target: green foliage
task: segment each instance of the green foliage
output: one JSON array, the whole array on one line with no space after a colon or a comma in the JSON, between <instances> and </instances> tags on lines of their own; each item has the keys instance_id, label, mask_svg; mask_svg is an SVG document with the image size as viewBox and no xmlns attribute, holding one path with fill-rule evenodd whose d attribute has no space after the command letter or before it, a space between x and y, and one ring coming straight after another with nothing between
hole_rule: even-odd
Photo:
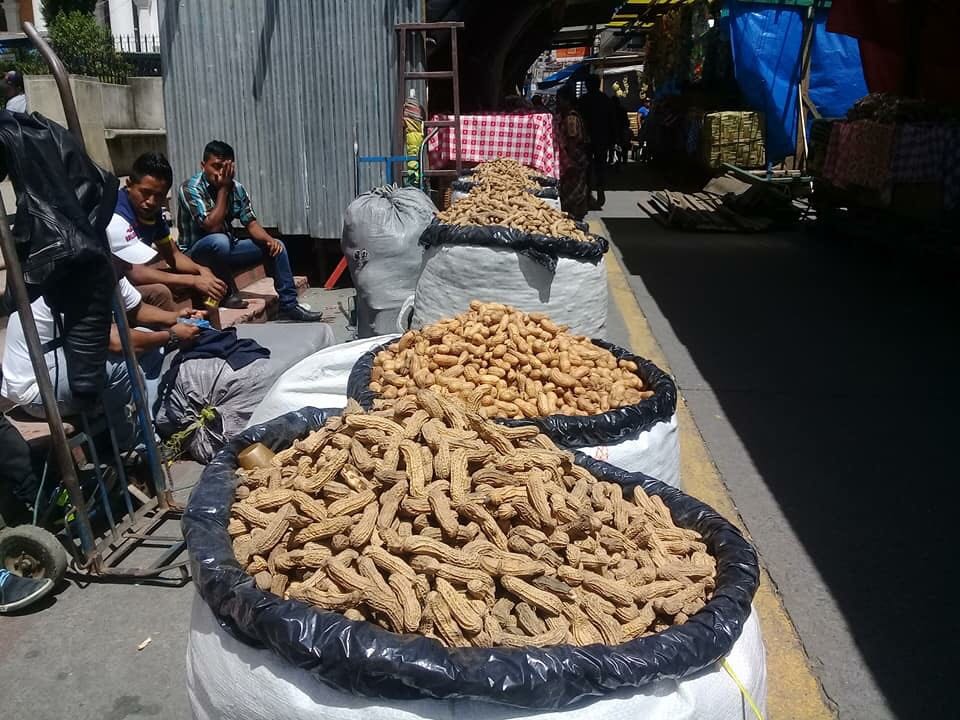
<instances>
[{"instance_id":1,"label":"green foliage","mask_svg":"<svg viewBox=\"0 0 960 720\"><path fill-rule=\"evenodd\" d=\"M49 73L49 69L37 51L31 48L18 48L14 50L16 60L0 63L0 74L7 72L9 70L16 70L20 72L24 75L40 75Z\"/></svg>"},{"instance_id":2,"label":"green foliage","mask_svg":"<svg viewBox=\"0 0 960 720\"><path fill-rule=\"evenodd\" d=\"M41 7L42 15L47 25L50 25L59 13L68 14L72 12L77 12L92 15L95 9L96 4L96 0L43 0Z\"/></svg>"},{"instance_id":3,"label":"green foliage","mask_svg":"<svg viewBox=\"0 0 960 720\"><path fill-rule=\"evenodd\" d=\"M51 45L70 73L96 77L106 82L124 83L130 67L116 51L110 31L96 22L92 15L74 11L56 15L48 27L48 38Z\"/></svg>"}]
</instances>

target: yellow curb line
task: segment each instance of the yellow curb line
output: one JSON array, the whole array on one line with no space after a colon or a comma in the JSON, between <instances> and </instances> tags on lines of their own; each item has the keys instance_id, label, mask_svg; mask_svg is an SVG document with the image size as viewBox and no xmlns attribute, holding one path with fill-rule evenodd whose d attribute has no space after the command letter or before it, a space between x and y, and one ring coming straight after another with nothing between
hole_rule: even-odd
<instances>
[{"instance_id":1,"label":"yellow curb line","mask_svg":"<svg viewBox=\"0 0 960 720\"><path fill-rule=\"evenodd\" d=\"M837 716L819 681L811 670L808 658L795 629L765 568L761 567L760 586L753 602L760 622L766 651L768 688L767 701L767 720L834 720ZM678 396L677 412L680 435L681 475L684 491L708 504L736 525L750 538L739 513L713 461L683 397ZM649 359L669 373L669 366L628 281L626 271L614 248L606 256L610 297L623 318L627 331L630 350ZM610 237L601 221L590 220L591 232Z\"/></svg>"}]
</instances>

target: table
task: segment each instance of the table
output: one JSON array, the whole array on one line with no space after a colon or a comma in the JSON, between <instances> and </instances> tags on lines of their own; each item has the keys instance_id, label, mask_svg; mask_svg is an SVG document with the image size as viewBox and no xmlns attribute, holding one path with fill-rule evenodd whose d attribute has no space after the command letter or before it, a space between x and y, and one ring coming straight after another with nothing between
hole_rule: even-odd
<instances>
[{"instance_id":1,"label":"table","mask_svg":"<svg viewBox=\"0 0 960 720\"><path fill-rule=\"evenodd\" d=\"M510 158L535 169L547 177L558 177L559 161L553 126L553 116L549 113L485 113L483 114L461 115L461 158L464 163L470 164L503 157ZM442 128L429 140L428 153L431 168L438 169L454 166L456 153L454 128ZM454 120L452 115L435 115L432 120Z\"/></svg>"}]
</instances>

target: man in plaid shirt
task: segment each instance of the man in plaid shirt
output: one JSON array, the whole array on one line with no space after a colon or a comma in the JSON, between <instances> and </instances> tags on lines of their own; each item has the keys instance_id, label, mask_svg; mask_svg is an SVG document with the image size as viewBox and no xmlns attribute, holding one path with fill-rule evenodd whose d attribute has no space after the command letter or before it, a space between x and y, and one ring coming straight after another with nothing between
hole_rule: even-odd
<instances>
[{"instance_id":1,"label":"man in plaid shirt","mask_svg":"<svg viewBox=\"0 0 960 720\"><path fill-rule=\"evenodd\" d=\"M204 149L201 171L183 183L178 192L179 245L195 262L207 266L228 285L229 293L220 303L221 307L237 309L246 307L246 302L241 299L233 279L233 273L263 262L273 279L279 298L279 318L299 322L321 321L324 317L299 304L294 280L287 251L283 243L269 235L258 222L246 190L235 178L235 153L231 146L221 141L211 141ZM238 239L230 232L234 221L238 221L247 231L249 238Z\"/></svg>"}]
</instances>

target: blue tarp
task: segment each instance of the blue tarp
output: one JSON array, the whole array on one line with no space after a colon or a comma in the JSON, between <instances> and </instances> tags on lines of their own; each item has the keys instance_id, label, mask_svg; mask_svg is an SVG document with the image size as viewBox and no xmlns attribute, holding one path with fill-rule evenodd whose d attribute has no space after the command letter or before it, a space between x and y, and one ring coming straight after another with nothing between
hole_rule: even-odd
<instances>
[{"instance_id":1,"label":"blue tarp","mask_svg":"<svg viewBox=\"0 0 960 720\"><path fill-rule=\"evenodd\" d=\"M587 68L584 62L570 64L558 71L544 78L537 86L539 90L546 90L565 82L579 73L581 75L585 77L587 73Z\"/></svg>"},{"instance_id":2,"label":"blue tarp","mask_svg":"<svg viewBox=\"0 0 960 720\"><path fill-rule=\"evenodd\" d=\"M752 108L765 114L767 135L766 148L768 161L777 163L795 152L798 116L798 89L805 8L766 6L730 1L728 19L736 78L747 104ZM831 33L826 30L827 10L820 10L815 17L810 72L810 98L824 117L842 117L856 101L868 93L863 73L857 40L848 36Z\"/></svg>"}]
</instances>

